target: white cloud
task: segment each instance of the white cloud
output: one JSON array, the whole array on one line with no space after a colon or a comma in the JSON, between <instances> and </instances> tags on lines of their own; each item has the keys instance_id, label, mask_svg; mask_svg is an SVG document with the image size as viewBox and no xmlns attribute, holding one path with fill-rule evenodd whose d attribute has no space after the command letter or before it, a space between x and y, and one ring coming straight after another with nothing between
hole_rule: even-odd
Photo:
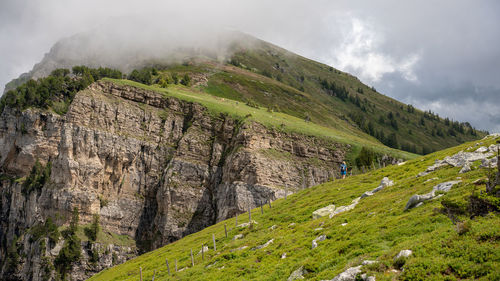
<instances>
[{"instance_id":1,"label":"white cloud","mask_svg":"<svg viewBox=\"0 0 500 281\"><path fill-rule=\"evenodd\" d=\"M385 74L392 73L400 73L404 79L413 82L418 82L418 78L413 69L421 57L416 53L410 54L406 57L398 59L382 52L379 49L384 41L384 35L372 28L373 25L351 16L350 15L351 25L343 25L348 29L343 31L343 39L341 43L331 51L331 56L334 58L330 61L332 65L345 71L353 72L358 75L362 80L366 80L370 82L379 82Z\"/></svg>"}]
</instances>

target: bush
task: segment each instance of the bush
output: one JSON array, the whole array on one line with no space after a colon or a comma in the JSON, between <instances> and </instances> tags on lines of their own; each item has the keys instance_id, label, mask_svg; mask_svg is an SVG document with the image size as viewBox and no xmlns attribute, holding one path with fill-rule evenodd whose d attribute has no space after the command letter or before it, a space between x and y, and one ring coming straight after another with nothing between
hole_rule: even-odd
<instances>
[{"instance_id":1,"label":"bush","mask_svg":"<svg viewBox=\"0 0 500 281\"><path fill-rule=\"evenodd\" d=\"M462 235L470 231L471 227L471 224L469 220L465 220L467 221L459 222L456 225L456 230L459 235Z\"/></svg>"}]
</instances>

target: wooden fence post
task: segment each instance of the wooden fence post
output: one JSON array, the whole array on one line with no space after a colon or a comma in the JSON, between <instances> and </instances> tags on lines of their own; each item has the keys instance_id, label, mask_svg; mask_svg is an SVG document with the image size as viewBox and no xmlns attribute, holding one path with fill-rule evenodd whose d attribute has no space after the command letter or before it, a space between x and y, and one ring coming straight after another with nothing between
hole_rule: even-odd
<instances>
[{"instance_id":1,"label":"wooden fence post","mask_svg":"<svg viewBox=\"0 0 500 281\"><path fill-rule=\"evenodd\" d=\"M202 243L201 250L202 256L202 260L204 260L204 246Z\"/></svg>"},{"instance_id":2,"label":"wooden fence post","mask_svg":"<svg viewBox=\"0 0 500 281\"><path fill-rule=\"evenodd\" d=\"M156 270L154 270L154 275L153 273L152 281L154 281L156 273Z\"/></svg>"},{"instance_id":3,"label":"wooden fence post","mask_svg":"<svg viewBox=\"0 0 500 281\"><path fill-rule=\"evenodd\" d=\"M191 261L193 267L194 265L194 261L192 249L190 250L191 252Z\"/></svg>"},{"instance_id":4,"label":"wooden fence post","mask_svg":"<svg viewBox=\"0 0 500 281\"><path fill-rule=\"evenodd\" d=\"M261 214L263 214L264 213L263 208L263 204L262 200L260 200L260 204Z\"/></svg>"},{"instance_id":5,"label":"wooden fence post","mask_svg":"<svg viewBox=\"0 0 500 281\"><path fill-rule=\"evenodd\" d=\"M268 199L269 208L271 209L272 207L271 203L271 199Z\"/></svg>"},{"instance_id":6,"label":"wooden fence post","mask_svg":"<svg viewBox=\"0 0 500 281\"><path fill-rule=\"evenodd\" d=\"M166 259L166 264L168 273L170 276L170 271L168 259Z\"/></svg>"},{"instance_id":7,"label":"wooden fence post","mask_svg":"<svg viewBox=\"0 0 500 281\"><path fill-rule=\"evenodd\" d=\"M228 225L224 224L225 235L226 239L228 237L227 230L227 226Z\"/></svg>"},{"instance_id":8,"label":"wooden fence post","mask_svg":"<svg viewBox=\"0 0 500 281\"><path fill-rule=\"evenodd\" d=\"M177 258L175 261L175 272L179 271L178 270L177 263Z\"/></svg>"},{"instance_id":9,"label":"wooden fence post","mask_svg":"<svg viewBox=\"0 0 500 281\"><path fill-rule=\"evenodd\" d=\"M238 226L238 222L237 215L235 217L235 226L237 227Z\"/></svg>"},{"instance_id":10,"label":"wooden fence post","mask_svg":"<svg viewBox=\"0 0 500 281\"><path fill-rule=\"evenodd\" d=\"M252 222L251 215L251 211L250 207L248 207L249 221L250 225Z\"/></svg>"},{"instance_id":11,"label":"wooden fence post","mask_svg":"<svg viewBox=\"0 0 500 281\"><path fill-rule=\"evenodd\" d=\"M216 247L215 234L212 234L213 243L214 249L214 251L216 251Z\"/></svg>"},{"instance_id":12,"label":"wooden fence post","mask_svg":"<svg viewBox=\"0 0 500 281\"><path fill-rule=\"evenodd\" d=\"M140 267L140 281L142 281L142 267Z\"/></svg>"}]
</instances>

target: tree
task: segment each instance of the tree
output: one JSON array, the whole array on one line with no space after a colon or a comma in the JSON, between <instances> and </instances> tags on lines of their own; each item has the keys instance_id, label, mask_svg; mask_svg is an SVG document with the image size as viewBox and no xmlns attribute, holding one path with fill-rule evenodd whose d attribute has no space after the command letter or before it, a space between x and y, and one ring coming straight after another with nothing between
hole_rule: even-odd
<instances>
[{"instance_id":1,"label":"tree","mask_svg":"<svg viewBox=\"0 0 500 281\"><path fill-rule=\"evenodd\" d=\"M76 234L78 226L79 218L79 213L78 208L74 207L72 214L72 218L70 222L69 228L63 232L63 236L65 240L64 244L58 255L54 261L56 268L64 280L66 275L71 269L73 263L78 261L81 257L81 242Z\"/></svg>"},{"instance_id":2,"label":"tree","mask_svg":"<svg viewBox=\"0 0 500 281\"><path fill-rule=\"evenodd\" d=\"M184 74L183 78L180 82L182 85L189 86L191 81L191 79L187 73L185 74Z\"/></svg>"}]
</instances>

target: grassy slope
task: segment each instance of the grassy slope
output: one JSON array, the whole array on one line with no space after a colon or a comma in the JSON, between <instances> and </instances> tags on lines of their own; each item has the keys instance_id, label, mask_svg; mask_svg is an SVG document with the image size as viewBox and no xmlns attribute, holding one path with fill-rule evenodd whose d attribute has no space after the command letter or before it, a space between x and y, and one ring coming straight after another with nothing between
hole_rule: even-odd
<instances>
[{"instance_id":1,"label":"grassy slope","mask_svg":"<svg viewBox=\"0 0 500 281\"><path fill-rule=\"evenodd\" d=\"M207 75L207 85L200 88L204 91L217 96L241 101L252 100L265 107L278 107L280 111L303 119L307 114L314 123L354 133L365 130L370 122L376 131L383 131L385 138L394 132L397 136L400 147L413 147L419 153L439 150L484 136L484 132L477 132L478 136L471 135L467 131L463 134L456 132L456 137L449 134L450 126L445 125L443 119L424 118L424 126L419 121L425 115L419 109L412 113L407 111L407 105L374 91L355 77L347 73L339 71L331 67L297 55L263 41L257 40L250 46L236 44L234 48L233 62L239 66L224 65L208 62L193 61L184 65L174 65L165 69L167 73L176 73L181 77L186 73ZM329 95L322 89L320 81L325 79L330 82L335 82L337 86L344 86L352 97L358 97L361 102L360 106ZM398 125L398 129L392 127L387 116L389 112L393 113ZM384 123L379 123L381 116L385 119ZM443 132L442 136L436 135L437 131ZM358 89L362 89L363 93L358 93ZM357 124L352 118L358 118Z\"/></svg>"},{"instance_id":2,"label":"grassy slope","mask_svg":"<svg viewBox=\"0 0 500 281\"><path fill-rule=\"evenodd\" d=\"M296 132L328 139L343 143L350 144L356 147L367 146L380 153L387 153L401 158L408 159L415 158L414 154L389 148L377 141L377 140L358 131L352 131L337 129L330 127L326 127L310 122L306 122L302 119L284 113L276 112L268 112L267 109L262 107L258 109L230 99L217 97L192 88L185 87L181 85L171 85L166 89L154 86L150 86L128 80L120 80L105 78L104 80L119 84L133 86L155 91L163 94L167 96L172 96L187 101L200 103L206 107L211 113L215 114L226 113L238 119L243 119L252 120L268 126L287 131ZM250 114L252 115L246 118Z\"/></svg>"},{"instance_id":3,"label":"grassy slope","mask_svg":"<svg viewBox=\"0 0 500 281\"><path fill-rule=\"evenodd\" d=\"M365 174L327 183L304 190L285 199L274 202L271 210L267 205L262 216L258 209L253 210L252 217L257 223L252 229L244 228L233 229L235 219L229 219L156 250L93 276L90 280L139 280L139 267L143 267L143 280L151 280L153 272L157 271L155 280L284 280L297 268L304 266L308 271L305 277L312 280L330 279L350 266L356 265L365 259L377 259L379 264L365 269L379 280L390 280L394 278L406 280L450 280L465 279L500 280L500 214L491 214L470 221L470 231L460 236L448 217L436 211L442 199L463 202L477 187L471 183L478 178L484 178L486 171L480 168L461 175L463 182L439 199L430 201L420 207L407 211L403 211L405 204L412 195L429 192L436 183L457 179L459 168L445 167L424 177L415 178L416 174L424 170L436 160L466 149L472 144L469 143L408 161L405 165L388 167ZM352 199L376 187L385 175L394 180L395 184L361 201L355 209L334 217L312 220L311 212L334 202L337 206L349 204ZM414 253L406 262L403 272L394 273L389 270L393 267L393 258L401 249L411 249ZM167 278L165 258L169 259L172 271L175 258L180 268L188 268ZM320 242L316 249L311 250L311 241L321 234L327 235L327 240ZM198 252L203 243L211 248L203 262ZM257 251L249 249L274 238L274 243L268 247ZM191 248L195 254L195 266L191 268L189 254ZM217 252L212 249L212 233L217 237ZM238 216L238 222L248 222L248 214ZM230 228L229 238L224 238L224 223ZM245 238L235 241L230 239L237 234L244 234ZM250 248L237 251L230 251L245 245ZM495 142L491 137L483 145ZM425 180L435 177L440 178L426 183ZM286 252L288 257L281 260L281 255ZM278 225L274 231L268 228L273 225ZM290 228L290 223L297 224ZM324 229L316 231L319 226Z\"/></svg>"}]
</instances>

